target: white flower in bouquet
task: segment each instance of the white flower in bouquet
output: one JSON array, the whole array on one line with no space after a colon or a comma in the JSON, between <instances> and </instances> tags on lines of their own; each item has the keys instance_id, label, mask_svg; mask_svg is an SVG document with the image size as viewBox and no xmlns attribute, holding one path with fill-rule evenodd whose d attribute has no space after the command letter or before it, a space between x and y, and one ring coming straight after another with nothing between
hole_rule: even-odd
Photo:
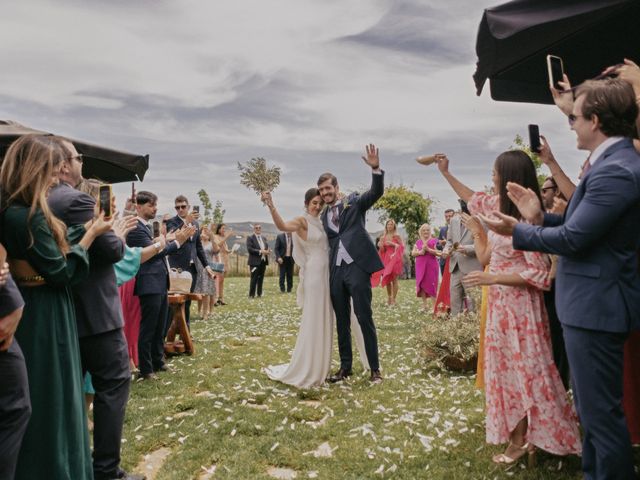
<instances>
[{"instance_id":1,"label":"white flower in bouquet","mask_svg":"<svg viewBox=\"0 0 640 480\"><path fill-rule=\"evenodd\" d=\"M244 165L238 162L238 168L241 178L240 183L250 189L254 190L255 194L260 196L262 192L271 192L280 184L280 167L274 167L268 168L264 158L263 157L253 158Z\"/></svg>"}]
</instances>

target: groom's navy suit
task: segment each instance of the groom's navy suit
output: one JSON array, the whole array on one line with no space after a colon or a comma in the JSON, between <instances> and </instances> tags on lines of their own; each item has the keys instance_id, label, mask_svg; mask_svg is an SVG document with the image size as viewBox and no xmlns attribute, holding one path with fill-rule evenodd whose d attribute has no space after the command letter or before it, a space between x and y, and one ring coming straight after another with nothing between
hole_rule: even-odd
<instances>
[{"instance_id":1,"label":"groom's navy suit","mask_svg":"<svg viewBox=\"0 0 640 480\"><path fill-rule=\"evenodd\" d=\"M545 214L544 227L518 224L513 233L514 249L541 251L560 255L556 280L556 305L559 319L562 324L571 371L576 405L584 431L583 452L583 468L586 479L634 479L631 443L622 407L623 344L630 330L640 328L640 281L637 251L640 241L640 157L628 138L609 146L586 173L569 202L564 217Z\"/></svg>"},{"instance_id":2,"label":"groom's navy suit","mask_svg":"<svg viewBox=\"0 0 640 480\"><path fill-rule=\"evenodd\" d=\"M370 275L384 267L377 251L365 227L365 212L384 194L384 172L372 175L372 184L370 190L361 194L354 193L337 203L339 214L339 225L336 232L329 224L332 219L332 209L327 207L322 215L322 222L328 237L330 249L330 285L331 299L336 316L339 350L342 370L350 371L352 364L352 354L350 325L351 301L352 299L354 311L362 330L368 362L372 371L379 370L379 365L376 329L372 318L371 301L372 297ZM337 266L340 243L353 262L349 263L342 261Z\"/></svg>"}]
</instances>

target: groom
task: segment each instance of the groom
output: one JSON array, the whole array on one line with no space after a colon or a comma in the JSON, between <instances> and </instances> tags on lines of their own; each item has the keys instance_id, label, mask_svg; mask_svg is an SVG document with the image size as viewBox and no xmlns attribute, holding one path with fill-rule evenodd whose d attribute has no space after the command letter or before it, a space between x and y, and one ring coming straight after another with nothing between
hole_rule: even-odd
<instances>
[{"instance_id":1,"label":"groom","mask_svg":"<svg viewBox=\"0 0 640 480\"><path fill-rule=\"evenodd\" d=\"M379 167L378 149L371 143L366 149L366 157L362 157L366 164L372 168L372 184L370 190L362 194L354 193L346 197L340 195L337 179L332 173L322 173L317 183L320 194L327 207L322 215L322 221L330 244L330 293L336 319L341 366L337 373L328 380L333 383L343 380L352 374L352 353L350 324L351 300L364 337L365 349L371 370L371 381L379 383L382 379L379 369L377 338L376 330L372 317L371 301L372 297L370 274L384 268L377 251L365 227L365 216L368 209L384 194L384 173Z\"/></svg>"}]
</instances>

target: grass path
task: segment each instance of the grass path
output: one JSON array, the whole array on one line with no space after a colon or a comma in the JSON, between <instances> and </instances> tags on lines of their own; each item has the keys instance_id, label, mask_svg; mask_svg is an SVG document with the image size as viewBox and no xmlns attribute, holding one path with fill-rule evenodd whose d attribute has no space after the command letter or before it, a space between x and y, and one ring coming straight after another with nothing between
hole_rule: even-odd
<instances>
[{"instance_id":1,"label":"grass path","mask_svg":"<svg viewBox=\"0 0 640 480\"><path fill-rule=\"evenodd\" d=\"M262 366L287 362L295 342L299 318L294 295L280 295L274 278L266 278L264 298L248 300L248 278L233 278L226 281L227 306L215 308L215 319L192 321L197 355L176 357L171 362L172 370L162 374L159 381L133 383L127 414L123 444L123 465L130 470L143 467L144 456L160 451L161 464L156 479L224 478L229 479L295 478L339 479L384 478L483 479L508 478L514 475L523 479L580 479L579 460L542 455L535 470L526 472L521 464L508 470L494 466L489 458L501 449L484 443L483 396L474 386L475 377L423 372L415 341L423 323L431 320L419 311L419 303L413 294L413 281L402 281L398 307L385 307L383 290L374 291L374 317L377 325L384 383L372 386L356 361L354 377L347 383L300 391L269 380L261 371ZM334 364L337 356L334 338Z\"/></svg>"}]
</instances>

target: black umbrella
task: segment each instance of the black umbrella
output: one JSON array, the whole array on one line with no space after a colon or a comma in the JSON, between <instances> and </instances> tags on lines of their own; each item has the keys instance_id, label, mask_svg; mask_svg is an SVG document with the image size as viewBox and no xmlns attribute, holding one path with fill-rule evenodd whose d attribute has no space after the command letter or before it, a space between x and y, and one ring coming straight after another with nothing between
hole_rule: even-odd
<instances>
[{"instance_id":1,"label":"black umbrella","mask_svg":"<svg viewBox=\"0 0 640 480\"><path fill-rule=\"evenodd\" d=\"M574 85L600 74L605 67L620 63L626 58L637 60L640 55L640 0L515 0L496 7L486 9L480 24L476 46L478 60L474 80L479 96L486 81L490 80L491 97L495 100L549 104L553 103L548 84L546 60L547 53L563 58L565 71Z\"/></svg>"},{"instance_id":2,"label":"black umbrella","mask_svg":"<svg viewBox=\"0 0 640 480\"><path fill-rule=\"evenodd\" d=\"M138 155L96 145L73 139L69 139L84 157L83 168L83 177L97 179L107 183L115 183L142 180L149 166L149 155ZM29 134L40 134L47 135L51 133L36 130L10 121L0 120L0 159L3 157L11 143L21 136Z\"/></svg>"}]
</instances>

